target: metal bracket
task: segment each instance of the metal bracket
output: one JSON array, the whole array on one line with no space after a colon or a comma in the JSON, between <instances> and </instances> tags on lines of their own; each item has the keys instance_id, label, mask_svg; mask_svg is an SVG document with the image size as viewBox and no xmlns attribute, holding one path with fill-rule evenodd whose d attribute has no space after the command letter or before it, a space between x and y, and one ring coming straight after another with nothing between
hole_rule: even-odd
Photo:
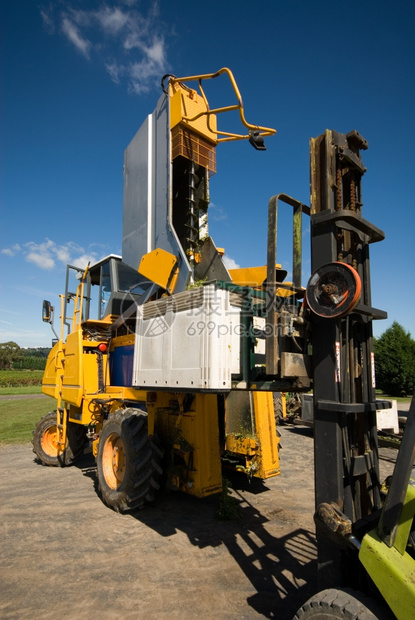
<instances>
[{"instance_id":1,"label":"metal bracket","mask_svg":"<svg viewBox=\"0 0 415 620\"><path fill-rule=\"evenodd\" d=\"M267 268L266 341L266 372L270 375L278 375L279 355L278 346L277 313L275 303L277 285L275 269L277 250L277 227L278 201L281 201L293 207L293 289L297 290L301 288L302 242L302 214L310 215L310 208L306 205L288 195L281 193L270 198L269 202L268 219Z\"/></svg>"}]
</instances>

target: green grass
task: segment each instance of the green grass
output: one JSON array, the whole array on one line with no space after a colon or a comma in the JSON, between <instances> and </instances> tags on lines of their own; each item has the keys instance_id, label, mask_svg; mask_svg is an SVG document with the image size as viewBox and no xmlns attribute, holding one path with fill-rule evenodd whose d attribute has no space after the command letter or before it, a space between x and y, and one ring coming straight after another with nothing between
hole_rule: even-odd
<instances>
[{"instance_id":1,"label":"green grass","mask_svg":"<svg viewBox=\"0 0 415 620\"><path fill-rule=\"evenodd\" d=\"M32 385L28 386L4 387L0 387L0 396L5 395L17 395L38 394L42 393L42 389L41 385Z\"/></svg>"},{"instance_id":2,"label":"green grass","mask_svg":"<svg viewBox=\"0 0 415 620\"><path fill-rule=\"evenodd\" d=\"M380 399L389 400L395 400L399 403L410 403L412 398L412 396L399 397L395 396L391 396L383 393L379 390L376 390L376 398Z\"/></svg>"},{"instance_id":3,"label":"green grass","mask_svg":"<svg viewBox=\"0 0 415 620\"><path fill-rule=\"evenodd\" d=\"M50 411L54 410L56 406L56 402L53 398L37 399L29 399L0 400L0 445L9 444L14 444L30 442L32 438L32 432L37 422L46 414Z\"/></svg>"},{"instance_id":4,"label":"green grass","mask_svg":"<svg viewBox=\"0 0 415 620\"><path fill-rule=\"evenodd\" d=\"M56 401L51 398L39 399L21 398L23 399L0 400L0 444L13 444L30 442L32 438L32 432L37 422L47 413L55 409ZM0 370L0 395L28 395L41 393L41 385L42 371L6 370ZM391 397L381 393L377 390L377 398L395 399L400 403L407 403L411 402L411 397Z\"/></svg>"}]
</instances>

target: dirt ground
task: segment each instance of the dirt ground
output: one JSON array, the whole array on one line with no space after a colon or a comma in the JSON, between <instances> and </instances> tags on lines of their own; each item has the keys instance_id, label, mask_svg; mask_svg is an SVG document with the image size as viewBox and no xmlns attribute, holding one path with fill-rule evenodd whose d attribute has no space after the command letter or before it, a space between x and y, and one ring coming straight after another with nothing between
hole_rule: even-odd
<instances>
[{"instance_id":1,"label":"dirt ground","mask_svg":"<svg viewBox=\"0 0 415 620\"><path fill-rule=\"evenodd\" d=\"M0 617L4 619L54 619L58 616L67 620L100 619L161 619L252 620L265 617L289 620L301 605L316 589L316 553L313 518L313 442L311 430L305 427L285 426L281 428L281 475L262 483L258 481L248 482L242 474L231 476L235 495L240 502L241 520L234 522L217 521L217 497L200 500L171 492L160 495L154 505L130 515L119 515L104 506L96 494L94 461L88 453L74 467L63 469L48 468L36 463L30 444L0 448L0 530L1 534L0 591ZM395 452L389 449L381 449L383 475L390 473Z\"/></svg>"}]
</instances>

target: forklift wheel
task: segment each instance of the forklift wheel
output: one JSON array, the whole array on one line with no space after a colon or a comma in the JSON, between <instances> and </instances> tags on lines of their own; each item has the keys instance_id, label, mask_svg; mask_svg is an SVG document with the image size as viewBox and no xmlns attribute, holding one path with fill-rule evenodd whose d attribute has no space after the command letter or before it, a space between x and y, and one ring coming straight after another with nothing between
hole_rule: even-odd
<instances>
[{"instance_id":1,"label":"forklift wheel","mask_svg":"<svg viewBox=\"0 0 415 620\"><path fill-rule=\"evenodd\" d=\"M147 436L147 414L140 410L132 408L118 410L109 416L104 424L100 435L97 462L98 491L105 504L117 512L124 513L142 507L144 503L154 501L155 493L159 486L158 481L162 472L161 463L163 453L157 445L155 438Z\"/></svg>"},{"instance_id":2,"label":"forklift wheel","mask_svg":"<svg viewBox=\"0 0 415 620\"><path fill-rule=\"evenodd\" d=\"M43 465L61 467L73 464L76 458L82 454L86 438L86 434L85 427L79 424L68 422L67 429L67 439L65 449L58 453L57 434L57 417L56 410L45 415L37 424L33 433L32 443L34 452Z\"/></svg>"},{"instance_id":3,"label":"forklift wheel","mask_svg":"<svg viewBox=\"0 0 415 620\"><path fill-rule=\"evenodd\" d=\"M374 600L367 597L363 594L349 589L328 589L318 593L309 599L297 612L293 620L332 620L336 619L340 620L344 620L352 618L356 620L392 620L394 617L388 609L379 606Z\"/></svg>"}]
</instances>

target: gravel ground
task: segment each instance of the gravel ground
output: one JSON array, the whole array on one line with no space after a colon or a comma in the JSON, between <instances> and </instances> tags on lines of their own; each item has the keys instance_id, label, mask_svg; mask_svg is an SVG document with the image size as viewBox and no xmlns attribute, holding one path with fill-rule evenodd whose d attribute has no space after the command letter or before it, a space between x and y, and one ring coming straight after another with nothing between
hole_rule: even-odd
<instances>
[{"instance_id":1,"label":"gravel ground","mask_svg":"<svg viewBox=\"0 0 415 620\"><path fill-rule=\"evenodd\" d=\"M119 515L104 506L96 495L94 460L87 453L74 467L62 469L44 467L34 461L31 445L7 446L0 449L0 490L2 499L0 513L2 556L1 566L0 617L4 619L54 619L58 616L70 620L91 618L162 619L252 620L265 617L289 620L301 605L316 589L316 551L314 534L313 451L312 431L305 427L283 426L281 430L281 475L262 483L258 481L248 482L242 474L233 476L234 495L240 502L241 520L233 523L216 520L217 498L201 500L170 492L159 496L154 505L131 515ZM381 449L383 476L391 472L395 453L389 449Z\"/></svg>"}]
</instances>

